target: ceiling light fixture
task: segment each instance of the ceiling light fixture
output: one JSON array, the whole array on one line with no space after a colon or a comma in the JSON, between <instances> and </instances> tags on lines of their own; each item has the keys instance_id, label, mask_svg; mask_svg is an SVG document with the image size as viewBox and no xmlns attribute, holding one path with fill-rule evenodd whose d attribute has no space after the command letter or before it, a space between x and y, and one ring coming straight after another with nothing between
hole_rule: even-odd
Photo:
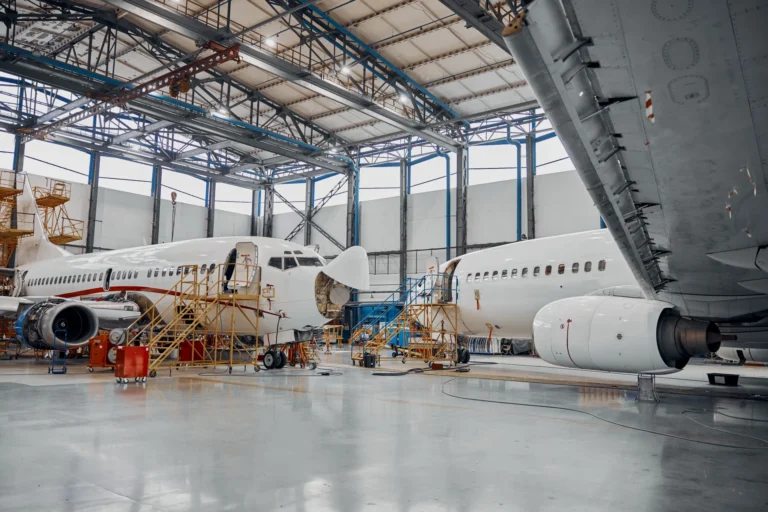
<instances>
[{"instance_id":1,"label":"ceiling light fixture","mask_svg":"<svg viewBox=\"0 0 768 512\"><path fill-rule=\"evenodd\" d=\"M272 48L274 48L277 46L277 42L272 38L267 38L265 41L266 45Z\"/></svg>"}]
</instances>

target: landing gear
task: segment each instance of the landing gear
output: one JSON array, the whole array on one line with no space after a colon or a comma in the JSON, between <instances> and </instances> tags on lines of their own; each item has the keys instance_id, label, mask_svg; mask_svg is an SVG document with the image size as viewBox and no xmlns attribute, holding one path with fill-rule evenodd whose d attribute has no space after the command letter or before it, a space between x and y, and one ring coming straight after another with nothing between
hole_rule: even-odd
<instances>
[{"instance_id":1,"label":"landing gear","mask_svg":"<svg viewBox=\"0 0 768 512\"><path fill-rule=\"evenodd\" d=\"M267 370L273 369L279 361L278 357L274 351L269 350L264 354L263 361L264 365Z\"/></svg>"},{"instance_id":2,"label":"landing gear","mask_svg":"<svg viewBox=\"0 0 768 512\"><path fill-rule=\"evenodd\" d=\"M276 355L279 359L275 367L277 369L282 369L285 365L287 362L287 357L284 351L278 351Z\"/></svg>"},{"instance_id":3,"label":"landing gear","mask_svg":"<svg viewBox=\"0 0 768 512\"><path fill-rule=\"evenodd\" d=\"M470 359L470 354L469 350L463 347L459 347L457 351L457 363L461 364L465 364L469 363Z\"/></svg>"}]
</instances>

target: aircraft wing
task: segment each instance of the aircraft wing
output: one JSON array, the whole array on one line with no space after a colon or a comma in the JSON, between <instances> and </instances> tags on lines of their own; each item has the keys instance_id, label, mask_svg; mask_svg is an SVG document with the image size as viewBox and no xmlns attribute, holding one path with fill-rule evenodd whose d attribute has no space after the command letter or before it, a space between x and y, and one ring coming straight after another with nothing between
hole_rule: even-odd
<instances>
[{"instance_id":1,"label":"aircraft wing","mask_svg":"<svg viewBox=\"0 0 768 512\"><path fill-rule=\"evenodd\" d=\"M768 13L763 0L648 2L632 0L579 1L571 0L540 0L529 2L503 30L504 41L517 61L634 273L645 296L673 302L686 315L724 321L755 320L768 313L768 227L768 87Z\"/></svg>"},{"instance_id":2,"label":"aircraft wing","mask_svg":"<svg viewBox=\"0 0 768 512\"><path fill-rule=\"evenodd\" d=\"M0 317L7 318L15 318L20 305L25 304L31 304L34 302L22 297L14 297L0 296Z\"/></svg>"}]
</instances>

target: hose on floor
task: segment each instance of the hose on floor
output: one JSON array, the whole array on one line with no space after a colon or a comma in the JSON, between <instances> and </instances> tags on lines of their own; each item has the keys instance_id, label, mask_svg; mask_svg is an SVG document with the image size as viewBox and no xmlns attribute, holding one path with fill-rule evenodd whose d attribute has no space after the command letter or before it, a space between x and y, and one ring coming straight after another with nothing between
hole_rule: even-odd
<instances>
[{"instance_id":1,"label":"hose on floor","mask_svg":"<svg viewBox=\"0 0 768 512\"><path fill-rule=\"evenodd\" d=\"M198 376L235 377L259 378L282 377L317 377L340 376L344 374L332 368L317 367L313 372L305 371L300 373L286 368L282 369L262 370L250 373L246 371L242 372L232 373L228 371L220 372L206 372L198 373ZM263 371L267 373L262 375Z\"/></svg>"},{"instance_id":2,"label":"hose on floor","mask_svg":"<svg viewBox=\"0 0 768 512\"><path fill-rule=\"evenodd\" d=\"M460 378L455 377L443 382L441 389L442 394L456 399L506 405L564 411L585 415L606 423L616 426L642 432L689 442L725 448L755 450L768 449L768 440L750 436L708 426L687 416L686 413L695 412L712 412L736 419L762 422L767 420L754 420L750 418L736 417L705 409L685 409L681 414L688 419L700 425L723 433L755 440L763 444L763 446L754 446L732 445L699 440L677 435L660 432L620 423L584 410L562 406L503 401L455 395L445 390L446 385Z\"/></svg>"},{"instance_id":3,"label":"hose on floor","mask_svg":"<svg viewBox=\"0 0 768 512\"><path fill-rule=\"evenodd\" d=\"M460 373L464 373L469 372L469 367L472 363L464 365L459 365L453 368L443 368L439 369L425 368L413 368L405 371L399 372L373 372L372 375L377 376L402 376L412 374L416 374L432 372L443 371L451 371Z\"/></svg>"}]
</instances>

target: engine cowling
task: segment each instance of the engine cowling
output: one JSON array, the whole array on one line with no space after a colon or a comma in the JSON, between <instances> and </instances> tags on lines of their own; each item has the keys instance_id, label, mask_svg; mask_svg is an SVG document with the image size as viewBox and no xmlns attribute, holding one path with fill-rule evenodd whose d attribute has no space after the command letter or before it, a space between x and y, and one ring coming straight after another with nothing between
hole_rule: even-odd
<instances>
[{"instance_id":1,"label":"engine cowling","mask_svg":"<svg viewBox=\"0 0 768 512\"><path fill-rule=\"evenodd\" d=\"M609 296L586 296L564 299L550 303L539 311L534 320L533 333L536 350L545 361L560 366L607 371L638 373L665 373L681 370L692 356L718 351L722 337L716 325L710 322L682 318L672 305L661 301Z\"/></svg>"},{"instance_id":2,"label":"engine cowling","mask_svg":"<svg viewBox=\"0 0 768 512\"><path fill-rule=\"evenodd\" d=\"M50 350L65 350L80 347L88 343L90 339L98 334L99 323L96 314L87 307L75 301L67 301L58 299L35 303L20 314L15 323L15 333L19 341L35 349Z\"/></svg>"}]
</instances>

